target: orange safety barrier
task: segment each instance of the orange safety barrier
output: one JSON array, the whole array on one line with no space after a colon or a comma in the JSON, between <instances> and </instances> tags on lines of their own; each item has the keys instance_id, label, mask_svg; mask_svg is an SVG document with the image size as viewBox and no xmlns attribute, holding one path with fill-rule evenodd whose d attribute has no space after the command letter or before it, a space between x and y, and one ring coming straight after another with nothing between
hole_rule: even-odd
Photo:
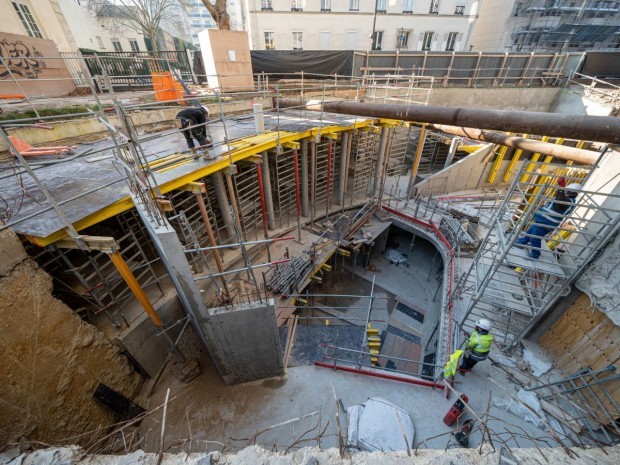
<instances>
[{"instance_id":1,"label":"orange safety barrier","mask_svg":"<svg viewBox=\"0 0 620 465\"><path fill-rule=\"evenodd\" d=\"M26 95L22 94L0 94L0 99L24 99Z\"/></svg>"},{"instance_id":2,"label":"orange safety barrier","mask_svg":"<svg viewBox=\"0 0 620 465\"><path fill-rule=\"evenodd\" d=\"M8 137L12 144L19 153L20 155L25 156L54 155L58 155L71 152L78 147L76 146L60 146L38 147L34 147L27 143L27 142L20 139L15 136L8 136ZM13 153L14 156L17 156Z\"/></svg>"},{"instance_id":3,"label":"orange safety barrier","mask_svg":"<svg viewBox=\"0 0 620 465\"><path fill-rule=\"evenodd\" d=\"M151 73L155 95L155 101L166 101L179 100L183 98L185 94L183 87L171 76L170 72L166 71L167 72L153 72ZM185 102L180 102L181 104L185 104Z\"/></svg>"}]
</instances>

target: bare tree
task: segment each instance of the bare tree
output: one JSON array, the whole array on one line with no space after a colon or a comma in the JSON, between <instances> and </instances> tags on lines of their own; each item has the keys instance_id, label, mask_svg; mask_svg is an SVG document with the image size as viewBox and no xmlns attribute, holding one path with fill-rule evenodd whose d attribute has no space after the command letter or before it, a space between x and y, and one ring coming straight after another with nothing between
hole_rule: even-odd
<instances>
[{"instance_id":1,"label":"bare tree","mask_svg":"<svg viewBox=\"0 0 620 465\"><path fill-rule=\"evenodd\" d=\"M214 0L214 3L210 0L201 0L213 18L217 25L219 30L230 30L230 19L229 15L227 11L227 0Z\"/></svg>"},{"instance_id":2,"label":"bare tree","mask_svg":"<svg viewBox=\"0 0 620 465\"><path fill-rule=\"evenodd\" d=\"M173 19L179 16L180 11L185 7L185 0L90 0L89 5L99 17L104 17L109 19L112 27L124 27L141 33L150 40L151 46L155 53L159 50L157 39L161 23L165 20L169 22Z\"/></svg>"}]
</instances>

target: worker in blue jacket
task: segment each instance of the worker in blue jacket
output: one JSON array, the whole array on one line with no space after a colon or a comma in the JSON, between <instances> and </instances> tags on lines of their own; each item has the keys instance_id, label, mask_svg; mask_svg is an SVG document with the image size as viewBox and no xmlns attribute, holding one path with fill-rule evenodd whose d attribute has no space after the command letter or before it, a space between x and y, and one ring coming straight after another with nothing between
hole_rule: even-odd
<instances>
[{"instance_id":1,"label":"worker in blue jacket","mask_svg":"<svg viewBox=\"0 0 620 465\"><path fill-rule=\"evenodd\" d=\"M577 183L572 183L567 186L565 178L561 177L558 181L558 186L554 201L549 202L536 213L533 215L533 222L522 238L518 239L514 244L518 246L525 246L529 244L532 247L529 256L534 259L538 259L541 254L540 248L542 239L551 233L559 226L574 207L576 197L581 189L581 185Z\"/></svg>"}]
</instances>

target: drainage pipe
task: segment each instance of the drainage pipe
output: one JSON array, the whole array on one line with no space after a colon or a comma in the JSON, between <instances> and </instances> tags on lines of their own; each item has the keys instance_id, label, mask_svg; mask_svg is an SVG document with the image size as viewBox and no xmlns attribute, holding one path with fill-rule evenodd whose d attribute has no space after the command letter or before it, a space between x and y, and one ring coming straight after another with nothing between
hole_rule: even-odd
<instances>
[{"instance_id":1,"label":"drainage pipe","mask_svg":"<svg viewBox=\"0 0 620 465\"><path fill-rule=\"evenodd\" d=\"M440 125L432 125L431 127L442 132L461 137L469 138L531 152L551 156L560 159L573 161L577 163L589 165L595 164L601 154L598 152L567 146L519 137L497 132L487 131L474 128L469 128Z\"/></svg>"},{"instance_id":2,"label":"drainage pipe","mask_svg":"<svg viewBox=\"0 0 620 465\"><path fill-rule=\"evenodd\" d=\"M417 379L407 378L359 369L326 363L317 361L314 365L321 367L334 369L351 373L358 374L390 380L403 382L427 387L444 389L443 384L436 383Z\"/></svg>"},{"instance_id":3,"label":"drainage pipe","mask_svg":"<svg viewBox=\"0 0 620 465\"><path fill-rule=\"evenodd\" d=\"M543 135L566 138L620 144L620 118L605 116L575 115L540 112L529 112L488 109L386 104L339 101L325 102L283 98L274 98L274 108L276 104L280 109L294 107L300 109L379 118L387 118L404 121L440 124L462 127L472 127L518 133Z\"/></svg>"}]
</instances>

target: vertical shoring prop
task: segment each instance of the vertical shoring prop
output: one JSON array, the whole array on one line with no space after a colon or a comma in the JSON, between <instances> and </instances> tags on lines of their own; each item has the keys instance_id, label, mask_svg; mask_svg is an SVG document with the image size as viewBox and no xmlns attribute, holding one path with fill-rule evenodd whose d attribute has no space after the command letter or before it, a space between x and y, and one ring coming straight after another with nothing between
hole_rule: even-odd
<instances>
[{"instance_id":1,"label":"vertical shoring prop","mask_svg":"<svg viewBox=\"0 0 620 465\"><path fill-rule=\"evenodd\" d=\"M294 173L295 185L295 189L296 195L295 195L297 215L297 221L298 241L301 242L301 201L300 188L298 151L296 149L293 151Z\"/></svg>"},{"instance_id":2,"label":"vertical shoring prop","mask_svg":"<svg viewBox=\"0 0 620 465\"><path fill-rule=\"evenodd\" d=\"M265 198L265 193L264 189L263 176L262 168L260 163L256 163L256 168L257 178L259 190L259 195L261 207L261 211L263 227L264 236L265 240L269 238L268 229L268 223L267 210ZM271 262L271 256L270 252L269 243L266 241L265 245L268 258L268 261Z\"/></svg>"},{"instance_id":3,"label":"vertical shoring prop","mask_svg":"<svg viewBox=\"0 0 620 465\"><path fill-rule=\"evenodd\" d=\"M326 197L326 219L329 220L330 194L331 196L331 174L332 152L332 138L328 139L327 162L327 183L326 190L327 188Z\"/></svg>"}]
</instances>

